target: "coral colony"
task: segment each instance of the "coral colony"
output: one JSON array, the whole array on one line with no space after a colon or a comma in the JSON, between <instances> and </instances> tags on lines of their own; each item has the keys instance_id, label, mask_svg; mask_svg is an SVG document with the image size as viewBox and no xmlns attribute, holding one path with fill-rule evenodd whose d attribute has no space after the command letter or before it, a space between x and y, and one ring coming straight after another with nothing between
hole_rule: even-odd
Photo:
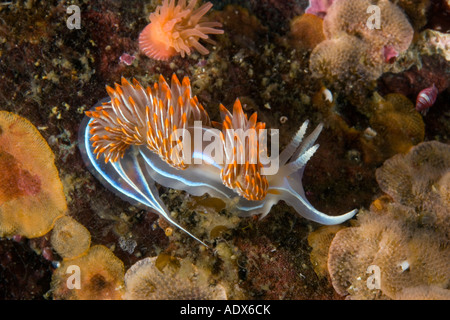
<instances>
[{"instance_id":1,"label":"coral colony","mask_svg":"<svg viewBox=\"0 0 450 320\"><path fill-rule=\"evenodd\" d=\"M449 295L445 288L448 282L450 251L445 247L448 243L448 233L449 229L448 212L450 153L450 146L434 141L422 143L414 147L405 155L399 154L386 161L376 172L377 180L382 190L392 197L377 199L373 204L370 211L359 215L356 226L339 230L331 243L328 259L328 267L333 285L338 293L357 299L372 299L376 297L396 299L416 299L428 296L442 299ZM378 266L385 276L376 291L365 285L364 281L357 281L366 271L368 265ZM430 185L437 190L432 191ZM419 216L414 212L420 212Z\"/></svg>"},{"instance_id":2,"label":"coral colony","mask_svg":"<svg viewBox=\"0 0 450 320\"><path fill-rule=\"evenodd\" d=\"M448 105L450 81L449 1L409 0L212 1L192 0L136 1L132 7L124 0L76 1L65 9L63 2L53 1L11 1L0 3L0 21L9 28L0 28L0 69L2 73L0 88L0 299L124 300L185 299L450 299L450 158ZM187 304L180 314L212 313L214 309L198 309Z\"/></svg>"},{"instance_id":3,"label":"coral colony","mask_svg":"<svg viewBox=\"0 0 450 320\"><path fill-rule=\"evenodd\" d=\"M336 81L341 81L348 78L352 73L363 75L366 80L374 80L380 77L382 73L388 70L391 64L398 56L409 48L414 32L405 14L393 3L383 0L376 2L383 14L379 27L369 28L365 22L368 18L367 10L373 3L368 0L340 0L334 2L327 8L327 12L323 20L323 30L326 40L315 47L310 59L310 68L317 76Z\"/></svg>"}]
</instances>

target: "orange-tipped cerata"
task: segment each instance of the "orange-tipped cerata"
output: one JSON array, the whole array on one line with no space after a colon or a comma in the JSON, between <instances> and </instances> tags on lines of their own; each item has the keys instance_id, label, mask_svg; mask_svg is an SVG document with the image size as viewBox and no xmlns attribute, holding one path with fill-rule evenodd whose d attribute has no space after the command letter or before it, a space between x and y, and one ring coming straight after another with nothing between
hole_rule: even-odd
<instances>
[{"instance_id":1,"label":"orange-tipped cerata","mask_svg":"<svg viewBox=\"0 0 450 320\"><path fill-rule=\"evenodd\" d=\"M222 137L226 159L224 167L221 171L221 177L224 185L234 190L246 199L255 201L264 199L267 193L268 185L267 178L261 174L262 165L260 161L259 152L259 138L260 130L265 129L265 123L261 122L257 122L257 116L256 111L249 119L243 110L240 102L238 98L234 103L232 115L223 105L219 105L223 120L222 127ZM244 137L239 134L244 132Z\"/></svg>"},{"instance_id":2,"label":"orange-tipped cerata","mask_svg":"<svg viewBox=\"0 0 450 320\"><path fill-rule=\"evenodd\" d=\"M190 81L186 76L181 82L173 74L170 86L161 75L159 81L151 87L143 88L136 79L131 84L123 77L120 85L116 84L114 88L108 86L107 91L112 101L106 103L92 111L87 111L86 115L95 119L90 123L93 145L98 158L101 154L105 154L105 162L110 161L114 162L123 156L126 149L131 145L145 145L172 166L181 169L186 168L183 159L183 155L178 152L177 146L180 141L171 139L177 129L184 129L191 125L197 120L206 125L210 124L209 116L199 102L196 96L192 96Z\"/></svg>"}]
</instances>

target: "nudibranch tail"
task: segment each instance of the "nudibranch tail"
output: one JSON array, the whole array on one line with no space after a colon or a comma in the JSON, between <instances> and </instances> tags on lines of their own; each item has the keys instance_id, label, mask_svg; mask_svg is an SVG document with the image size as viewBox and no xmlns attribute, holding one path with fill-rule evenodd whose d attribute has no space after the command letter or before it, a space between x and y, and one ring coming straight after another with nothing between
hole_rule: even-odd
<instances>
[{"instance_id":1,"label":"nudibranch tail","mask_svg":"<svg viewBox=\"0 0 450 320\"><path fill-rule=\"evenodd\" d=\"M263 201L249 201L245 199L241 199L236 206L236 210L240 212L242 216L249 216L259 214L261 219L265 217L269 212L272 206L282 200L295 209L299 214L308 219L322 224L329 225L339 224L353 217L357 213L356 209L342 215L336 216L330 216L315 209L307 199L301 182L305 165L320 146L314 144L324 126L320 124L304 139L308 125L308 121L305 121L291 141L281 153L279 157L279 162L280 168L276 175L267 176L269 185L266 197Z\"/></svg>"},{"instance_id":2,"label":"nudibranch tail","mask_svg":"<svg viewBox=\"0 0 450 320\"><path fill-rule=\"evenodd\" d=\"M173 220L159 196L155 183L167 187L185 191L196 196L206 194L223 199L228 205L228 209L236 211L240 216L259 215L266 216L273 205L283 200L305 218L324 224L339 224L353 216L357 210L338 216L329 216L315 209L306 198L301 181L305 165L320 146L315 143L323 127L319 125L306 137L308 121L304 122L292 140L276 159L276 171L270 174L266 171L268 164L261 157L268 154L265 138L265 123L258 122L256 112L249 117L244 112L239 99L235 100L232 113L220 104L221 123L211 122L207 112L192 93L190 80L186 77L180 82L174 74L169 85L162 76L151 86L144 89L135 78L131 83L122 77L121 84L106 88L109 98L86 113L88 117L83 121L80 131L80 147L85 161L93 174L106 186L131 203L144 205L156 211L170 222L206 246L206 244L190 233ZM214 149L206 143L214 138ZM201 136L199 141L195 136L199 131ZM194 135L195 143L190 140Z\"/></svg>"}]
</instances>

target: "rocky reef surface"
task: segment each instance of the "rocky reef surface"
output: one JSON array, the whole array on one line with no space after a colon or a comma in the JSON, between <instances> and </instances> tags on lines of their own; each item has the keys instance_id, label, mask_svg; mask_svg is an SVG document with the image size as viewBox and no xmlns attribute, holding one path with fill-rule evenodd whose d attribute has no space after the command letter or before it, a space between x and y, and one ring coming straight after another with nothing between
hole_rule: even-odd
<instances>
[{"instance_id":1,"label":"rocky reef surface","mask_svg":"<svg viewBox=\"0 0 450 320\"><path fill-rule=\"evenodd\" d=\"M353 15L355 28L341 21L354 9L344 0L337 0L321 18L305 11L310 4L305 0L215 0L207 18L221 23L225 34L212 36L216 44L207 44L210 54L193 53L187 57L176 56L166 61L153 60L141 53L137 38L148 22L148 17L162 1L153 0L129 2L125 0L73 1L20 0L0 3L0 109L26 119L35 127L52 151L67 205L63 218L56 214L52 231L28 237L2 228L9 221L1 206L12 198L34 196L33 191L10 193L11 185L22 186L18 173L25 166L10 148L9 131L0 128L0 299L117 299L133 296L140 279L154 279L156 285L170 280L158 273L166 273L186 289L178 296L166 291L160 294L173 299L185 297L243 299L315 299L431 297L448 298L448 269L439 268L439 274L421 278L414 269L414 288L390 283L375 291L363 291L356 279L367 267L364 263L374 264L379 244L394 238L404 248L413 246L413 259L406 253L399 260L400 268L414 267L414 263L431 263L417 242L424 238L437 255L448 250L448 225L433 227L438 222L420 218L450 211L448 168L423 188L440 196L426 198L423 203L405 204L381 183L379 173L389 166L392 157L410 157L419 143L450 144L450 118L449 3L444 0L354 1L389 8L391 19L382 34L361 36L359 28L368 16ZM262 221L252 217L241 218L228 211L220 200L207 196L195 197L181 191L159 187L161 197L175 219L188 230L208 242L212 250L206 249L188 235L172 227L154 212L133 206L106 189L87 169L78 149L78 129L86 111L107 95L105 86L119 82L121 77L134 78L144 84L156 82L161 73L167 80L173 74L190 77L193 90L213 120L219 120L218 103L230 106L239 97L246 113L258 112L259 120L280 131L281 148L287 145L302 123L309 118L312 126L325 123L318 142L321 146L306 166L303 179L306 197L319 210L334 216L358 207L362 213L342 226L324 231L319 224L304 219L285 203L278 203ZM86 291L76 294L65 289L67 275L62 268L75 262L87 276L82 281ZM360 247L371 261L338 260L339 252L348 252L348 245L367 237L371 239L370 248ZM417 94L433 84L438 88L437 99L424 116L414 108ZM69 5L80 8L80 28L68 28ZM406 234L406 230L415 236L406 241L398 233ZM386 229L390 232L385 239L375 234ZM336 268L346 269L345 276L336 276ZM390 266L390 278L398 270Z\"/></svg>"}]
</instances>

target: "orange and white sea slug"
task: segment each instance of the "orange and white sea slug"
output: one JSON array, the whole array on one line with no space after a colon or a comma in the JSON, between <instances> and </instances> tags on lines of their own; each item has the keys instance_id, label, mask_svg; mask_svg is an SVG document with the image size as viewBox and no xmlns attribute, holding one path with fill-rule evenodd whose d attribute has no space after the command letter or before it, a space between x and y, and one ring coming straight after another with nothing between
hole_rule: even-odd
<instances>
[{"instance_id":1,"label":"orange and white sea slug","mask_svg":"<svg viewBox=\"0 0 450 320\"><path fill-rule=\"evenodd\" d=\"M201 39L211 43L215 42L208 38L208 34L223 34L224 30L216 29L222 26L220 22L211 22L205 20L204 16L213 6L209 1L197 9L195 9L198 0L190 0L188 5L185 0L180 0L175 4L176 0L164 0L163 4L157 7L155 12L151 13L149 18L150 22L143 30L139 37L139 48L149 57L158 60L166 60L173 56L179 54L183 57L190 54L193 48L202 54L207 54L210 52L198 41Z\"/></svg>"},{"instance_id":2,"label":"orange and white sea slug","mask_svg":"<svg viewBox=\"0 0 450 320\"><path fill-rule=\"evenodd\" d=\"M93 174L109 188L131 203L144 205L157 211L173 224L199 240L175 222L159 197L155 182L166 187L183 190L197 197L206 193L224 200L230 209L237 212L242 216L259 215L263 218L278 201L283 200L304 217L323 224L338 224L354 216L356 209L340 216L329 216L315 209L307 200L301 182L304 166L318 148L314 143L322 129L321 124L303 140L309 121L305 121L291 142L282 152L278 153L276 134L271 139L271 154L268 158L267 133L264 123L258 122L256 113L249 117L244 113L239 100L235 101L232 113L220 104L222 122L211 122L205 110L191 91L189 79L185 77L181 83L173 74L170 87L161 75L158 82L144 89L135 79L131 83L124 79L113 88L107 87L109 98L99 106L95 106L87 115L80 128L80 147L85 161ZM99 159L102 153L105 159Z\"/></svg>"}]
</instances>

